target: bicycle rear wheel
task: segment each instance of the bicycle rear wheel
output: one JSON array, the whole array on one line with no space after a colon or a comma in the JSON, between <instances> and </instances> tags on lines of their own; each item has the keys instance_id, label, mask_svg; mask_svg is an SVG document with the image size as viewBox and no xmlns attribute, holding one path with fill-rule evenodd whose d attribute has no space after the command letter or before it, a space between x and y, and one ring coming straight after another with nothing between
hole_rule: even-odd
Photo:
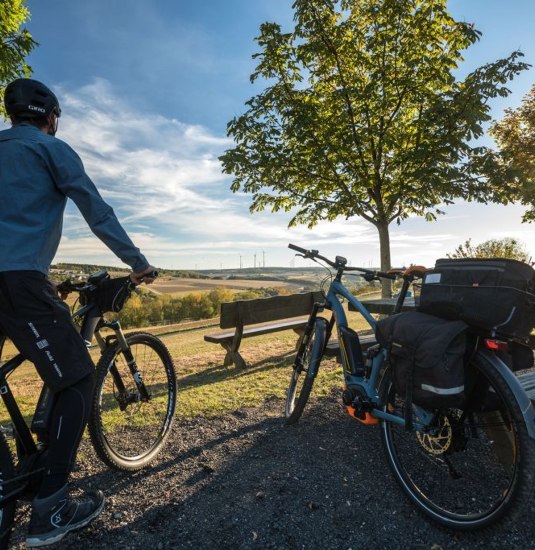
<instances>
[{"instance_id":1,"label":"bicycle rear wheel","mask_svg":"<svg viewBox=\"0 0 535 550\"><path fill-rule=\"evenodd\" d=\"M411 501L429 518L443 526L458 530L477 530L494 524L505 517L512 519L525 508L533 495L535 479L535 442L529 435L519 405L507 381L488 357L478 352L468 367L465 387L467 396L464 408L436 411L434 429L425 432L411 431L390 422L382 422L381 433L388 461L396 479ZM396 395L387 370L382 387L385 407L388 412L404 416L404 396Z\"/></svg>"},{"instance_id":2,"label":"bicycle rear wheel","mask_svg":"<svg viewBox=\"0 0 535 550\"><path fill-rule=\"evenodd\" d=\"M299 349L295 360L294 367L287 393L287 397L285 407L286 424L292 424L297 422L301 416L310 394L315 379L318 372L321 359L325 348L328 321L318 316L314 321L314 325L309 335L305 334L303 341Z\"/></svg>"},{"instance_id":3,"label":"bicycle rear wheel","mask_svg":"<svg viewBox=\"0 0 535 550\"><path fill-rule=\"evenodd\" d=\"M13 456L3 434L0 434L0 498L4 498L9 492L16 489L10 481L14 478L14 467ZM8 549L9 538L14 525L14 517L16 505L16 500L11 500L0 509L0 550Z\"/></svg>"},{"instance_id":4,"label":"bicycle rear wheel","mask_svg":"<svg viewBox=\"0 0 535 550\"><path fill-rule=\"evenodd\" d=\"M176 376L172 360L166 347L157 337L147 333L138 332L125 335L142 381L149 395L143 396L135 381L123 352L117 344L104 353L96 367L96 384L89 424L89 431L92 442L99 457L109 466L120 470L129 471L138 470L150 464L164 445L172 426L176 402Z\"/></svg>"}]
</instances>

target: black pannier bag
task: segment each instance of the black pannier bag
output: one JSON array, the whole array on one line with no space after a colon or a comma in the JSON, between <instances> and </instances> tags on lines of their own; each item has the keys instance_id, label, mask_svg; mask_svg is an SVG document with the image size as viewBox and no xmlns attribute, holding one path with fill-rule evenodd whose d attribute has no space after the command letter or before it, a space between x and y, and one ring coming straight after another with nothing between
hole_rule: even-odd
<instances>
[{"instance_id":1,"label":"black pannier bag","mask_svg":"<svg viewBox=\"0 0 535 550\"><path fill-rule=\"evenodd\" d=\"M85 292L84 303L94 303L98 306L102 313L111 312L120 312L132 292L132 287L129 283L130 277L128 276L116 278L111 278L107 273L101 275L100 280L96 281L94 289Z\"/></svg>"},{"instance_id":2,"label":"black pannier bag","mask_svg":"<svg viewBox=\"0 0 535 550\"><path fill-rule=\"evenodd\" d=\"M406 397L406 409L408 414L412 402L429 410L462 407L464 400L464 359L466 348L466 333L467 325L462 321L449 321L419 312L411 311L393 315L377 322L376 333L377 341L389 350L389 359L392 369L394 386L397 394Z\"/></svg>"},{"instance_id":3,"label":"black pannier bag","mask_svg":"<svg viewBox=\"0 0 535 550\"><path fill-rule=\"evenodd\" d=\"M449 319L461 319L474 328L487 332L492 335L526 339L535 325L535 272L530 265L516 260L499 259L438 259L435 268L425 274L422 284L418 311Z\"/></svg>"}]
</instances>

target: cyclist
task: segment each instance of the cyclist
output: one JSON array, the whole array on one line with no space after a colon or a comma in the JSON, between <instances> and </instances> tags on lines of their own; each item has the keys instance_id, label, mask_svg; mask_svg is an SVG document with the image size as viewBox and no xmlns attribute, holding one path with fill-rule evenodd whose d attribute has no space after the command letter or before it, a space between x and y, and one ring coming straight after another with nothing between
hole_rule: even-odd
<instances>
[{"instance_id":1,"label":"cyclist","mask_svg":"<svg viewBox=\"0 0 535 550\"><path fill-rule=\"evenodd\" d=\"M51 90L37 80L21 78L13 81L5 89L4 104L13 127L0 132L0 273L0 326L16 345L35 365L40 376L53 393L55 402L50 422L48 449L43 457L45 471L42 482L34 499L26 542L29 547L52 544L63 538L68 532L85 526L100 514L104 507L105 499L102 491L92 491L79 498L69 497L67 482L88 416L93 389L94 366L86 346L71 321L68 308L59 298L48 276L49 268L60 241L64 209L68 197L74 201L94 234L119 258L132 268L131 278L134 283L153 282L150 274L154 269L132 242L118 221L111 207L104 202L93 183L86 174L80 158L67 144L55 137L61 110L57 98Z\"/></svg>"}]
</instances>

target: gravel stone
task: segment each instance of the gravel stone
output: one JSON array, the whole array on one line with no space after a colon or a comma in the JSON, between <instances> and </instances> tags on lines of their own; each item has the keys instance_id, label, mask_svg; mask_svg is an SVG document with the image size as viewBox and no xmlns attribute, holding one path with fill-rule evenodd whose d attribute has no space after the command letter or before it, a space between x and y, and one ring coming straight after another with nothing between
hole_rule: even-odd
<instances>
[{"instance_id":1,"label":"gravel stone","mask_svg":"<svg viewBox=\"0 0 535 550\"><path fill-rule=\"evenodd\" d=\"M535 537L534 506L526 512L528 520L518 522L513 529L500 527L470 534L449 532L429 523L406 498L390 474L380 440L378 428L360 425L345 413L337 397L329 397L310 403L297 426L286 426L282 417L283 401L271 398L258 408L248 408L215 418L177 419L168 444L152 468L132 474L109 470L98 460L87 439L83 443L83 458L73 475L73 487L75 494L91 486L101 488L112 502L89 527L69 535L53 548L85 550L104 548L108 550L185 548L337 550L382 549L453 550L533 549ZM23 550L29 515L29 505L20 504L17 513L17 526L12 537L12 548Z\"/></svg>"}]
</instances>

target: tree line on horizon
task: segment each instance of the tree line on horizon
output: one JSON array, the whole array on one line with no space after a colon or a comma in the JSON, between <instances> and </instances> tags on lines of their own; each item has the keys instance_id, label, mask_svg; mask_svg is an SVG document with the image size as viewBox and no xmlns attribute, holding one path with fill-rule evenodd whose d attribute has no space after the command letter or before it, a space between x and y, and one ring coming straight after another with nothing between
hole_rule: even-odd
<instances>
[{"instance_id":1,"label":"tree line on horizon","mask_svg":"<svg viewBox=\"0 0 535 550\"><path fill-rule=\"evenodd\" d=\"M157 294L145 289L137 289L126 303L120 314L109 314L118 318L124 328L136 328L153 325L180 323L184 321L208 319L220 316L220 307L222 303L243 300L251 300L289 294L293 291L286 287L269 287L253 288L237 293L223 287L217 287L207 292L195 292L181 296L175 296L171 294ZM379 290L376 283L357 284L349 282L348 287L355 295ZM302 292L318 290L319 283L310 283L303 285Z\"/></svg>"},{"instance_id":2,"label":"tree line on horizon","mask_svg":"<svg viewBox=\"0 0 535 550\"><path fill-rule=\"evenodd\" d=\"M247 300L275 296L285 289L269 288L250 289L237 294L226 288L218 287L206 292L196 292L181 296L175 296L171 294L156 294L147 290L141 290L134 292L121 311L117 316L124 328L135 328L153 325L179 323L188 320L197 320L213 318L219 316L221 303L239 300Z\"/></svg>"},{"instance_id":3,"label":"tree line on horizon","mask_svg":"<svg viewBox=\"0 0 535 550\"><path fill-rule=\"evenodd\" d=\"M104 271L123 274L125 275L131 272L131 269L126 267L108 266L96 264L72 263L63 262L51 265L51 269L64 272L79 273L86 275L90 275L99 271ZM191 270L159 269L159 276L164 276L180 278L201 279L210 279L211 277L200 272Z\"/></svg>"}]
</instances>

